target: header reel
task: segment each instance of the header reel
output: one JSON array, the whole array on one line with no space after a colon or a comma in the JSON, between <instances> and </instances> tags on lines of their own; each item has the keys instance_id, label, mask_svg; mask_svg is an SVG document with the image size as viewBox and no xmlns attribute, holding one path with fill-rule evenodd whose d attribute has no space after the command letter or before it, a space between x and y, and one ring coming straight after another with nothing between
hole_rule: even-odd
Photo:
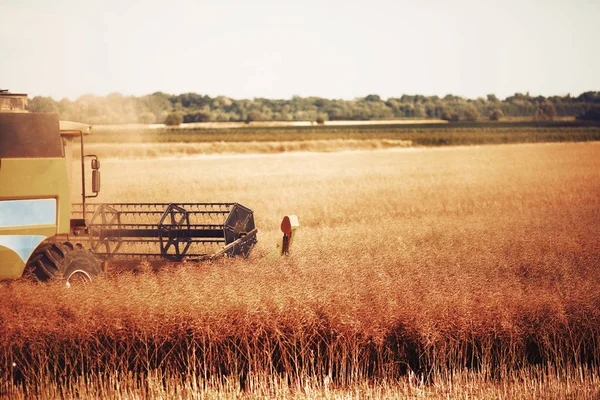
<instances>
[{"instance_id":1,"label":"header reel","mask_svg":"<svg viewBox=\"0 0 600 400\"><path fill-rule=\"evenodd\" d=\"M247 255L257 241L257 234L252 211L238 203L115 203L111 204L88 204L86 213L93 213L88 224L88 235L89 247L94 253L106 259L160 259L173 262L192 261L203 261L224 255L228 256Z\"/></svg>"}]
</instances>

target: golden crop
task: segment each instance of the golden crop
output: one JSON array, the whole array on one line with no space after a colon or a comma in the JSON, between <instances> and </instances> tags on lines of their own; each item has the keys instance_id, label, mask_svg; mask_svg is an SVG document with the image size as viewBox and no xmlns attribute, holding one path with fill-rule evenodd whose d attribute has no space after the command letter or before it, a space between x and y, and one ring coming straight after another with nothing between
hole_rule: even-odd
<instances>
[{"instance_id":1,"label":"golden crop","mask_svg":"<svg viewBox=\"0 0 600 400\"><path fill-rule=\"evenodd\" d=\"M99 202L201 202L238 201L254 210L259 232L259 244L249 259L225 259L214 263L167 266L160 273L118 273L78 290L19 282L0 286L0 360L4 381L22 378L34 388L52 387L53 377L88 376L87 391L149 395L209 395L214 388L239 392L291 397L298 393L363 397L359 393L418 395L418 387L440 396L453 394L452 382L479 382L471 374L485 380L503 378L515 385L503 388L482 386L480 394L509 394L529 387L518 372L552 365L554 394L567 394L573 379L582 385L580 395L597 395L600 326L600 143L390 150L371 152L307 153L106 160L102 165L103 187ZM295 212L302 224L290 258L279 258L274 251L281 216ZM385 383L369 387L369 379Z\"/></svg>"}]
</instances>

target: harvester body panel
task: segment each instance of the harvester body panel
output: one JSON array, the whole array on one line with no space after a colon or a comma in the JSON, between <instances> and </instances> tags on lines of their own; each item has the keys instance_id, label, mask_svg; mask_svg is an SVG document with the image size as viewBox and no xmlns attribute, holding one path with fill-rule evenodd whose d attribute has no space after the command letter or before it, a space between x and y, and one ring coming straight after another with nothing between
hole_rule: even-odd
<instances>
[{"instance_id":1,"label":"harvester body panel","mask_svg":"<svg viewBox=\"0 0 600 400\"><path fill-rule=\"evenodd\" d=\"M67 178L68 168L60 135L58 117L54 114L37 114L22 112L8 113L3 111L0 115L0 279L21 277L29 257L37 246L45 239L60 234L69 234L70 226L70 192Z\"/></svg>"}]
</instances>

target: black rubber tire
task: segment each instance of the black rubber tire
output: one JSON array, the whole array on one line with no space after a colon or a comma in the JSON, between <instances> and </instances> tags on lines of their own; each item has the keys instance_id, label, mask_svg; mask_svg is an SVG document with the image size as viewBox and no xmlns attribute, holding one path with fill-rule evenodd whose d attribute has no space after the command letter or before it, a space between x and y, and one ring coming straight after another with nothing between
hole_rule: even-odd
<instances>
[{"instance_id":1,"label":"black rubber tire","mask_svg":"<svg viewBox=\"0 0 600 400\"><path fill-rule=\"evenodd\" d=\"M46 241L41 244L33 253L26 265L23 276L39 282L43 282L51 280L57 280L64 281L68 287L76 280L84 282L90 282L98 275L102 272L102 260L86 249L80 244L73 244L69 242L64 242Z\"/></svg>"}]
</instances>

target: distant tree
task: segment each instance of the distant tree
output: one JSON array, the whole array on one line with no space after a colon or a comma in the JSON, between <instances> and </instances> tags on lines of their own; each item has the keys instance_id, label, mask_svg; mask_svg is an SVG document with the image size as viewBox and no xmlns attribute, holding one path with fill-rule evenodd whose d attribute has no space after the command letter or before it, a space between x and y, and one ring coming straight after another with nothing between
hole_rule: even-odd
<instances>
[{"instance_id":1,"label":"distant tree","mask_svg":"<svg viewBox=\"0 0 600 400\"><path fill-rule=\"evenodd\" d=\"M535 119L538 120L549 120L549 121L553 120L556 116L556 111L554 106L551 102L547 101L541 103L538 107L535 114Z\"/></svg>"},{"instance_id":2,"label":"distant tree","mask_svg":"<svg viewBox=\"0 0 600 400\"><path fill-rule=\"evenodd\" d=\"M492 102L497 102L499 101L495 94L488 94L487 97L487 101Z\"/></svg>"},{"instance_id":3,"label":"distant tree","mask_svg":"<svg viewBox=\"0 0 600 400\"><path fill-rule=\"evenodd\" d=\"M367 95L364 99L369 102L376 102L381 101L381 99L379 95L373 94L369 94L371 95Z\"/></svg>"},{"instance_id":4,"label":"distant tree","mask_svg":"<svg viewBox=\"0 0 600 400\"><path fill-rule=\"evenodd\" d=\"M427 99L425 96L421 95L415 95L413 101L416 104L420 103L424 103L428 100Z\"/></svg>"},{"instance_id":5,"label":"distant tree","mask_svg":"<svg viewBox=\"0 0 600 400\"><path fill-rule=\"evenodd\" d=\"M57 102L50 97L36 96L28 103L28 109L33 112L58 113L59 109Z\"/></svg>"},{"instance_id":6,"label":"distant tree","mask_svg":"<svg viewBox=\"0 0 600 400\"><path fill-rule=\"evenodd\" d=\"M464 109L463 112L463 116L466 121L475 121L479 118L479 113L475 106L471 104L467 104Z\"/></svg>"},{"instance_id":7,"label":"distant tree","mask_svg":"<svg viewBox=\"0 0 600 400\"><path fill-rule=\"evenodd\" d=\"M323 98L315 98L312 104L319 108L322 108L326 106L328 102L328 100Z\"/></svg>"},{"instance_id":8,"label":"distant tree","mask_svg":"<svg viewBox=\"0 0 600 400\"><path fill-rule=\"evenodd\" d=\"M424 104L416 104L414 107L414 117L417 118L422 118L426 116L426 108L422 105Z\"/></svg>"},{"instance_id":9,"label":"distant tree","mask_svg":"<svg viewBox=\"0 0 600 400\"><path fill-rule=\"evenodd\" d=\"M165 119L168 114L172 109L172 105L167 95L158 92L151 95L142 96L136 99L136 108L139 115L146 112L151 112L156 116L157 120L161 121Z\"/></svg>"},{"instance_id":10,"label":"distant tree","mask_svg":"<svg viewBox=\"0 0 600 400\"><path fill-rule=\"evenodd\" d=\"M584 112L580 115L579 115L578 119L584 120L595 121L600 121L600 105L592 105Z\"/></svg>"},{"instance_id":11,"label":"distant tree","mask_svg":"<svg viewBox=\"0 0 600 400\"><path fill-rule=\"evenodd\" d=\"M181 113L177 112L172 112L167 115L167 116L164 122L165 125L170 126L179 126L183 121L183 117Z\"/></svg>"},{"instance_id":12,"label":"distant tree","mask_svg":"<svg viewBox=\"0 0 600 400\"><path fill-rule=\"evenodd\" d=\"M224 96L218 96L212 100L212 107L225 110L231 108L233 104L233 103L232 99L230 99Z\"/></svg>"},{"instance_id":13,"label":"distant tree","mask_svg":"<svg viewBox=\"0 0 600 400\"><path fill-rule=\"evenodd\" d=\"M194 112L184 115L183 121L187 123L194 122L209 122L213 120L213 115L210 111L206 110L205 110Z\"/></svg>"},{"instance_id":14,"label":"distant tree","mask_svg":"<svg viewBox=\"0 0 600 400\"><path fill-rule=\"evenodd\" d=\"M442 104L444 103L439 102L434 106L432 111L431 114L432 117L443 119L444 114L447 114L447 109L445 105Z\"/></svg>"},{"instance_id":15,"label":"distant tree","mask_svg":"<svg viewBox=\"0 0 600 400\"><path fill-rule=\"evenodd\" d=\"M600 103L600 92L598 92L589 91L583 93L575 99L578 101L590 103Z\"/></svg>"},{"instance_id":16,"label":"distant tree","mask_svg":"<svg viewBox=\"0 0 600 400\"><path fill-rule=\"evenodd\" d=\"M189 92L191 93L184 93L174 97L176 98L171 99L171 103L175 103L179 102L185 108L201 108L205 106L210 104L212 100L210 97L205 95L203 96L199 94Z\"/></svg>"},{"instance_id":17,"label":"distant tree","mask_svg":"<svg viewBox=\"0 0 600 400\"><path fill-rule=\"evenodd\" d=\"M489 115L489 119L493 121L497 121L504 117L504 114L501 109L495 109L491 111Z\"/></svg>"},{"instance_id":18,"label":"distant tree","mask_svg":"<svg viewBox=\"0 0 600 400\"><path fill-rule=\"evenodd\" d=\"M246 120L246 124L247 123L255 121L261 121L265 120L264 116L260 111L254 110L247 114Z\"/></svg>"},{"instance_id":19,"label":"distant tree","mask_svg":"<svg viewBox=\"0 0 600 400\"><path fill-rule=\"evenodd\" d=\"M388 107L395 113L398 111L399 107L399 103L396 99L390 98L385 103L386 106Z\"/></svg>"},{"instance_id":20,"label":"distant tree","mask_svg":"<svg viewBox=\"0 0 600 400\"><path fill-rule=\"evenodd\" d=\"M316 119L317 124L323 125L327 119L328 115L322 113L318 115Z\"/></svg>"},{"instance_id":21,"label":"distant tree","mask_svg":"<svg viewBox=\"0 0 600 400\"><path fill-rule=\"evenodd\" d=\"M441 116L442 121L443 120L446 120L450 122L458 122L460 119L460 117L458 113L454 111L444 111Z\"/></svg>"},{"instance_id":22,"label":"distant tree","mask_svg":"<svg viewBox=\"0 0 600 400\"><path fill-rule=\"evenodd\" d=\"M143 112L145 113L141 113L138 117L138 122L144 124L152 124L156 122L156 116L154 113L150 112Z\"/></svg>"}]
</instances>

